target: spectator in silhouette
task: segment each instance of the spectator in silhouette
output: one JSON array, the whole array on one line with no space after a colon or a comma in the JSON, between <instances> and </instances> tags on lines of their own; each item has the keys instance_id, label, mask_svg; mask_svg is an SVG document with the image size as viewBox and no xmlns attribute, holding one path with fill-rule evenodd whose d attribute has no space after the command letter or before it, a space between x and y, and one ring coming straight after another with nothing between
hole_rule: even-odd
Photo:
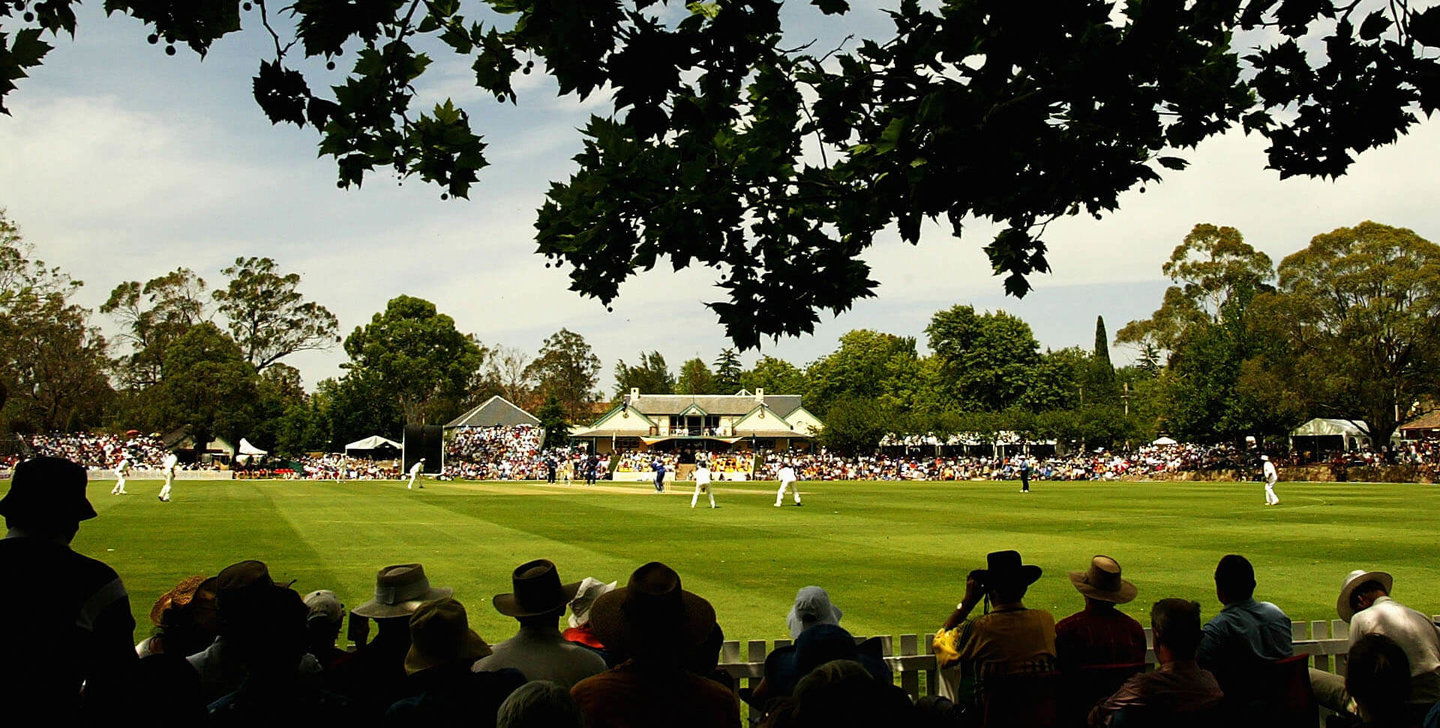
<instances>
[{"instance_id":1,"label":"spectator in silhouette","mask_svg":"<svg viewBox=\"0 0 1440 728\"><path fill-rule=\"evenodd\" d=\"M1187 725L1204 724L1204 716L1217 714L1223 696L1219 684L1211 673L1201 668L1196 660L1196 652L1201 639L1200 605L1192 601L1174 598L1157 601L1151 611L1151 621L1158 667L1154 672L1135 674L1113 695L1095 707L1090 715L1089 724L1097 728L1110 725L1116 713L1127 713L1136 723L1159 726L1180 723Z\"/></svg>"},{"instance_id":2,"label":"spectator in silhouette","mask_svg":"<svg viewBox=\"0 0 1440 728\"><path fill-rule=\"evenodd\" d=\"M217 600L209 578L203 575L195 575L186 578L157 600L150 612L150 619L155 628L154 634L136 646L137 653L141 658L154 654L172 654L182 659L205 649L213 642L218 633Z\"/></svg>"},{"instance_id":3,"label":"spectator in silhouette","mask_svg":"<svg viewBox=\"0 0 1440 728\"><path fill-rule=\"evenodd\" d=\"M305 623L308 611L299 594L287 587L260 584L243 589L227 591L221 601L226 634L233 640L233 653L244 669L245 678L238 689L211 703L208 709L210 725L218 726L297 725L333 722L340 725L354 722L355 716L347 699L322 689L316 676L302 671L301 662L306 655L307 639Z\"/></svg>"},{"instance_id":4,"label":"spectator in silhouette","mask_svg":"<svg viewBox=\"0 0 1440 728\"><path fill-rule=\"evenodd\" d=\"M1224 608L1204 626L1197 656L1199 665L1214 674L1225 692L1227 702L1238 704L1266 700L1269 687L1259 676L1267 662L1292 656L1291 619L1273 603L1256 601L1253 596L1256 585L1254 567L1243 556L1232 554L1220 559L1214 574L1217 597Z\"/></svg>"},{"instance_id":5,"label":"spectator in silhouette","mask_svg":"<svg viewBox=\"0 0 1440 728\"><path fill-rule=\"evenodd\" d=\"M344 606L334 592L329 590L317 590L306 595L304 599L308 612L306 621L307 639L307 650L316 660L323 670L328 670L348 654L335 646L344 620Z\"/></svg>"},{"instance_id":6,"label":"spectator in silhouette","mask_svg":"<svg viewBox=\"0 0 1440 728\"><path fill-rule=\"evenodd\" d=\"M1412 667L1402 646L1384 634L1373 633L1361 637L1349 647L1345 689L1356 701L1362 726L1369 728L1413 728L1419 725L1429 705L1421 706L1412 702Z\"/></svg>"},{"instance_id":7,"label":"spectator in silhouette","mask_svg":"<svg viewBox=\"0 0 1440 728\"><path fill-rule=\"evenodd\" d=\"M0 502L0 514L6 519L7 535L0 542L0 563L6 571L7 598L0 600L0 638L5 658L0 660L0 703L11 716L44 716L48 724L63 725L82 722L82 715L109 720L122 712L127 681L137 661L133 637L135 627L126 590L117 573L106 564L75 552L69 547L82 522L97 516L86 497L87 476L84 467L63 459L44 457L21 462L14 470L9 490Z\"/></svg>"},{"instance_id":8,"label":"spectator in silhouette","mask_svg":"<svg viewBox=\"0 0 1440 728\"><path fill-rule=\"evenodd\" d=\"M409 628L410 618L424 602L450 597L454 590L443 587L432 587L421 563L390 565L379 570L376 579L375 598L354 609L351 618L375 619L378 632L373 640L335 663L330 681L337 691L347 696L368 721L378 720L393 703L407 695L405 661L411 647Z\"/></svg>"},{"instance_id":9,"label":"spectator in silhouette","mask_svg":"<svg viewBox=\"0 0 1440 728\"><path fill-rule=\"evenodd\" d=\"M962 671L962 683L972 686L968 695L961 689L961 702L978 703L984 692L985 681L1001 677L1051 672L1055 669L1055 622L1049 611L1026 608L1022 601L1028 587L1040 578L1042 571L1038 566L1022 564L1020 553L1012 550L987 554L987 569L974 571L968 576L963 600L943 626L946 631L963 626L953 648ZM965 621L983 598L988 598L993 605L990 613Z\"/></svg>"},{"instance_id":10,"label":"spectator in silhouette","mask_svg":"<svg viewBox=\"0 0 1440 728\"><path fill-rule=\"evenodd\" d=\"M711 634L716 623L714 609L706 600L683 589L679 574L662 563L652 561L633 572L626 586L599 597L590 611L593 628L604 644L631 656L625 663L577 683L570 691L591 727L622 726L633 728L688 726L695 728L735 728L740 725L738 702L735 694L716 682L696 675L685 668L688 657Z\"/></svg>"},{"instance_id":11,"label":"spectator in silhouette","mask_svg":"<svg viewBox=\"0 0 1440 728\"><path fill-rule=\"evenodd\" d=\"M1121 566L1112 557L1100 555L1093 557L1087 572L1069 572L1071 584L1084 596L1085 605L1083 610L1060 621L1056 626L1057 660L1062 671L1070 675L1088 667L1144 663L1146 651L1146 642L1143 628L1139 622L1118 610L1117 605L1132 602L1139 591L1134 584L1122 578Z\"/></svg>"},{"instance_id":12,"label":"spectator in silhouette","mask_svg":"<svg viewBox=\"0 0 1440 728\"><path fill-rule=\"evenodd\" d=\"M568 689L549 681L532 681L522 686L508 696L499 708L496 722L497 728L582 728L584 724L582 715Z\"/></svg>"},{"instance_id":13,"label":"spectator in silhouette","mask_svg":"<svg viewBox=\"0 0 1440 728\"><path fill-rule=\"evenodd\" d=\"M835 660L816 667L796 685L790 707L776 711L768 724L780 728L792 726L796 728L832 728L836 726L865 726L910 725L914 717L914 708L905 692L892 684L878 680L860 663L848 660Z\"/></svg>"},{"instance_id":14,"label":"spectator in silhouette","mask_svg":"<svg viewBox=\"0 0 1440 728\"><path fill-rule=\"evenodd\" d=\"M482 728L494 726L498 708L508 695L526 682L519 671L507 668L492 672L471 672L472 664L491 653L491 648L469 627L467 613L462 604L450 597L422 604L410 619L411 647L405 659L409 697L400 700L391 706L385 716L387 724L399 726L432 725L468 725Z\"/></svg>"},{"instance_id":15,"label":"spectator in silhouette","mask_svg":"<svg viewBox=\"0 0 1440 728\"><path fill-rule=\"evenodd\" d=\"M516 668L529 680L550 680L567 687L606 669L604 659L593 650L566 640L559 630L558 623L568 604L575 598L582 583L562 584L555 565L548 560L540 559L520 565L512 573L512 592L496 595L492 600L496 611L520 621L520 628L514 637L495 646L492 654L475 663L475 671Z\"/></svg>"},{"instance_id":16,"label":"spectator in silhouette","mask_svg":"<svg viewBox=\"0 0 1440 728\"><path fill-rule=\"evenodd\" d=\"M213 578L202 583L199 589L212 591L216 596L218 620L218 635L209 647L186 658L199 674L204 700L209 703L238 689L247 675L246 668L236 647L246 637L233 633L239 615L233 614L232 606L244 603L239 597L251 591L276 586L265 563L257 560L246 560L228 566ZM313 657L303 654L300 669L307 674L320 673L320 667Z\"/></svg>"}]
</instances>

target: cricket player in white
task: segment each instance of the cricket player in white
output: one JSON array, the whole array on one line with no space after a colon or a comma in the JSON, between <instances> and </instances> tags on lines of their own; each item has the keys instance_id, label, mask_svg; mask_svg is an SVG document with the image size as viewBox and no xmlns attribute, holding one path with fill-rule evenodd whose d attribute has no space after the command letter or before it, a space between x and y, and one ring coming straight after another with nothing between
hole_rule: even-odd
<instances>
[{"instance_id":1,"label":"cricket player in white","mask_svg":"<svg viewBox=\"0 0 1440 728\"><path fill-rule=\"evenodd\" d=\"M1278 479L1278 473L1276 468L1267 455L1262 455L1263 471L1263 476L1265 483L1265 501L1267 506L1279 504L1280 500L1274 491L1274 486Z\"/></svg>"},{"instance_id":2,"label":"cricket player in white","mask_svg":"<svg viewBox=\"0 0 1440 728\"><path fill-rule=\"evenodd\" d=\"M801 497L798 488L795 484L798 479L795 470L789 462L783 464L778 473L778 477L780 481L780 486L777 492L777 498L775 503L775 507L781 507L784 493L786 492L787 488L791 490L795 506L802 506Z\"/></svg>"},{"instance_id":3,"label":"cricket player in white","mask_svg":"<svg viewBox=\"0 0 1440 728\"><path fill-rule=\"evenodd\" d=\"M178 456L172 452L167 455L162 464L165 480L158 497L161 502L169 502L175 476L175 471L178 464Z\"/></svg>"},{"instance_id":4,"label":"cricket player in white","mask_svg":"<svg viewBox=\"0 0 1440 728\"><path fill-rule=\"evenodd\" d=\"M131 467L131 463L128 454L125 454L114 470L118 481L112 491L112 495L118 495L127 494L125 487L127 480L127 476Z\"/></svg>"},{"instance_id":5,"label":"cricket player in white","mask_svg":"<svg viewBox=\"0 0 1440 728\"><path fill-rule=\"evenodd\" d=\"M691 508L695 507L699 496L702 491L708 495L711 509L717 508L715 501L711 484L711 475L707 462L701 461L694 472L695 486L695 490L692 499Z\"/></svg>"},{"instance_id":6,"label":"cricket player in white","mask_svg":"<svg viewBox=\"0 0 1440 728\"><path fill-rule=\"evenodd\" d=\"M409 482L406 489L411 489L417 487L423 489L423 483L417 486L416 482L422 470L425 459L421 457L412 467L409 472Z\"/></svg>"}]
</instances>

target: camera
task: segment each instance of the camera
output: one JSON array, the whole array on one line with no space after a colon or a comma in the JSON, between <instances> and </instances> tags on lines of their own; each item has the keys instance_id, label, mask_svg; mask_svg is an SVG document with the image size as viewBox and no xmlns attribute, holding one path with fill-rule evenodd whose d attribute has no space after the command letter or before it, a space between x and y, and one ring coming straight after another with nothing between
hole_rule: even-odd
<instances>
[{"instance_id":1,"label":"camera","mask_svg":"<svg viewBox=\"0 0 1440 728\"><path fill-rule=\"evenodd\" d=\"M986 587L985 580L986 572L982 569L975 569L968 573L967 580L974 580L980 588L985 589Z\"/></svg>"}]
</instances>

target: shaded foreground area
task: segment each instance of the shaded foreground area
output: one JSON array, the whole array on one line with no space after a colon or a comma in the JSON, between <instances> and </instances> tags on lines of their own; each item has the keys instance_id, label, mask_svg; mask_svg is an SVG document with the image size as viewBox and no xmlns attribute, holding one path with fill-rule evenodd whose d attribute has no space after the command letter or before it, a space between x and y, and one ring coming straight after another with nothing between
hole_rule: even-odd
<instances>
[{"instance_id":1,"label":"shaded foreground area","mask_svg":"<svg viewBox=\"0 0 1440 728\"><path fill-rule=\"evenodd\" d=\"M1440 612L1440 567L1434 535L1440 528L1440 493L1432 485L1281 483L1279 507L1264 508L1261 486L1254 483L1042 483L1026 496L1008 482L916 483L837 482L801 483L806 507L773 508L774 483L721 483L716 490L721 509L689 508L688 483L659 496L646 484L595 487L429 482L424 490L408 491L396 482L202 481L177 483L174 503L157 502L158 481L131 481L129 496L109 496L110 483L93 483L89 495L101 517L86 523L73 546L114 566L128 584L140 639L149 633L148 611L155 598L188 574L211 574L242 558L264 559L278 580L296 579L295 590L334 589L350 608L370 598L377 568L389 564L422 561L435 585L450 586L470 609L471 624L484 638L500 640L514 633L515 622L490 608L491 596L510 590L510 569L532 558L551 558L567 582L589 576L622 582L640 563L660 559L677 569L687 588L711 600L730 639L772 639L785 636L784 616L800 586L823 585L845 613L843 625L855 635L921 633L935 629L960 599L965 575L991 551L1014 547L1046 571L1025 601L1061 617L1083 606L1064 573L1085 568L1091 555L1105 553L1118 559L1141 594L1122 609L1143 622L1150 604L1163 597L1180 596L1201 601L1206 619L1218 610L1211 574L1221 554L1247 554L1257 569L1257 597L1277 603L1295 620L1332 619L1341 578L1353 568L1378 568L1394 573L1396 598L1427 613Z\"/></svg>"}]
</instances>

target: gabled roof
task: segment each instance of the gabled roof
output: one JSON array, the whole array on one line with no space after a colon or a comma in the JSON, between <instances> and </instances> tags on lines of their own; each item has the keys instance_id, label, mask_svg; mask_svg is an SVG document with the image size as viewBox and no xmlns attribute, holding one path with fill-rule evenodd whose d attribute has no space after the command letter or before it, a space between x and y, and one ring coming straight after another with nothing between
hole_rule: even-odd
<instances>
[{"instance_id":1,"label":"gabled roof","mask_svg":"<svg viewBox=\"0 0 1440 728\"><path fill-rule=\"evenodd\" d=\"M1440 410L1436 410L1423 415L1399 426L1399 430L1419 430L1440 429Z\"/></svg>"},{"instance_id":2,"label":"gabled roof","mask_svg":"<svg viewBox=\"0 0 1440 728\"><path fill-rule=\"evenodd\" d=\"M692 406L699 406L707 415L738 416L748 414L760 402L752 395L673 395L642 394L631 399L630 404L638 411L649 416L661 416L680 415ZM801 406L802 397L798 395L763 395L764 404L782 418Z\"/></svg>"},{"instance_id":3,"label":"gabled roof","mask_svg":"<svg viewBox=\"0 0 1440 728\"><path fill-rule=\"evenodd\" d=\"M446 428L465 427L488 427L526 425L539 426L540 420L498 394L445 425Z\"/></svg>"},{"instance_id":4,"label":"gabled roof","mask_svg":"<svg viewBox=\"0 0 1440 728\"><path fill-rule=\"evenodd\" d=\"M681 416L706 416L710 414L698 404L692 404L681 412L678 414Z\"/></svg>"}]
</instances>

